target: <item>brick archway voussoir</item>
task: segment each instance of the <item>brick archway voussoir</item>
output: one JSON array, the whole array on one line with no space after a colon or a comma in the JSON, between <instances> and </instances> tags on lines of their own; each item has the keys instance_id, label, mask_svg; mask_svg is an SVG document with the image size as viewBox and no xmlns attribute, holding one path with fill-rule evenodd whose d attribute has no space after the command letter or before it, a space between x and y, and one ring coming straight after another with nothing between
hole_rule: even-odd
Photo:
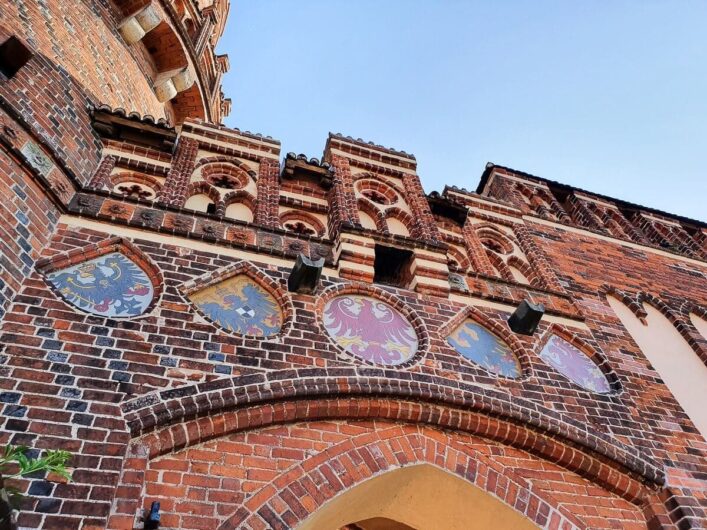
<instances>
[{"instance_id":1,"label":"brick archway voussoir","mask_svg":"<svg viewBox=\"0 0 707 530\"><path fill-rule=\"evenodd\" d=\"M294 528L336 496L370 479L392 470L423 464L434 466L477 487L499 500L511 509L526 517L541 528L560 528L572 530L586 526L553 499L535 491L523 480L478 453L454 443L443 433L428 433L415 426L407 427L395 426L375 432L357 436L324 451L285 472L272 483L261 488L221 525L218 530L269 528ZM493 481L487 479L492 475L496 476Z\"/></svg>"}]
</instances>

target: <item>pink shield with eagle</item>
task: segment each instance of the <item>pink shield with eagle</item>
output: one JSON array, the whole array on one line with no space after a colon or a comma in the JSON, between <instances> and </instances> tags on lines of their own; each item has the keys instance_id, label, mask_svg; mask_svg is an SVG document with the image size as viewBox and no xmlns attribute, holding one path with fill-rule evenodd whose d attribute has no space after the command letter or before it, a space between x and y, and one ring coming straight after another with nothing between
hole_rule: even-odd
<instances>
[{"instance_id":1,"label":"pink shield with eagle","mask_svg":"<svg viewBox=\"0 0 707 530\"><path fill-rule=\"evenodd\" d=\"M603 394L611 392L611 387L605 375L600 369L587 355L572 344L556 335L552 335L549 339L540 353L541 358L570 380L587 390Z\"/></svg>"},{"instance_id":2,"label":"pink shield with eagle","mask_svg":"<svg viewBox=\"0 0 707 530\"><path fill-rule=\"evenodd\" d=\"M346 294L333 298L324 306L323 321L326 331L339 346L347 352L367 361L387 365L398 365L410 360L418 350L418 337L411 323L395 309L386 303L368 296Z\"/></svg>"}]
</instances>

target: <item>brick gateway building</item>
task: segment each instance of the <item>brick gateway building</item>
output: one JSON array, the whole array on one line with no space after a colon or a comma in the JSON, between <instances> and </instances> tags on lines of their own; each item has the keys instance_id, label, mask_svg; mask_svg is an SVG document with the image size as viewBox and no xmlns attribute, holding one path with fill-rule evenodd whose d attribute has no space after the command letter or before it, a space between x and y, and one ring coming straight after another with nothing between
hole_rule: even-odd
<instances>
[{"instance_id":1,"label":"brick gateway building","mask_svg":"<svg viewBox=\"0 0 707 530\"><path fill-rule=\"evenodd\" d=\"M328 137L321 160L283 153L274 139L217 125L230 108L219 87L229 60L213 52L228 13L227 0L86 0L79 2L10 0L0 3L0 230L1 442L72 451L72 483L39 476L17 484L27 497L17 523L23 528L150 529L150 508L159 501L160 529L525 529L706 529L707 523L707 225L577 189L500 166L487 165L475 192L453 188L425 195L413 155L337 134ZM506 321L524 299L545 306L545 313L532 336L513 332ZM297 256L324 261L320 278L290 279Z\"/></svg>"}]
</instances>

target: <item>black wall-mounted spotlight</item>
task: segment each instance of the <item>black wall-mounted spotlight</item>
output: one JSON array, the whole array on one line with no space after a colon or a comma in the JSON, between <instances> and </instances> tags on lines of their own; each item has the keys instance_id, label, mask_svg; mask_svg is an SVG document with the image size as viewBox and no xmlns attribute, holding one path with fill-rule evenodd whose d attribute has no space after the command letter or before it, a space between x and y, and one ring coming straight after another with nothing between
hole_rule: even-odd
<instances>
[{"instance_id":1,"label":"black wall-mounted spotlight","mask_svg":"<svg viewBox=\"0 0 707 530\"><path fill-rule=\"evenodd\" d=\"M540 321L545 311L543 304L534 304L524 299L507 321L512 331L520 334L532 336L535 332Z\"/></svg>"},{"instance_id":2,"label":"black wall-mounted spotlight","mask_svg":"<svg viewBox=\"0 0 707 530\"><path fill-rule=\"evenodd\" d=\"M155 530L159 529L160 525L160 501L154 501L151 505L150 511L145 518L144 523L144 530Z\"/></svg>"},{"instance_id":3,"label":"black wall-mounted spotlight","mask_svg":"<svg viewBox=\"0 0 707 530\"><path fill-rule=\"evenodd\" d=\"M288 278L288 291L293 292L309 294L313 293L317 286L325 261L323 257L316 260L312 260L301 254L297 256L296 261Z\"/></svg>"}]
</instances>

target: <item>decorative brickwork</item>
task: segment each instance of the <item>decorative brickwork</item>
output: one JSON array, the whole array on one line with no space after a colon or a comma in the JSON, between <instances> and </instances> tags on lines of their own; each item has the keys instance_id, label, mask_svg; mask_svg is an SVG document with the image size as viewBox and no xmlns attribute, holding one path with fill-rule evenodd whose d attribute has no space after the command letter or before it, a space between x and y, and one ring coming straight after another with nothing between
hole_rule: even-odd
<instances>
[{"instance_id":1,"label":"decorative brickwork","mask_svg":"<svg viewBox=\"0 0 707 530\"><path fill-rule=\"evenodd\" d=\"M178 145L168 174L162 191L158 196L158 201L168 205L182 206L188 197L188 193L189 181L194 169L198 148L198 142L188 138L182 138Z\"/></svg>"},{"instance_id":2,"label":"decorative brickwork","mask_svg":"<svg viewBox=\"0 0 707 530\"><path fill-rule=\"evenodd\" d=\"M260 163L260 169L257 184L257 192L255 216L255 223L261 226L271 228L280 226L278 211L279 181L279 164L269 159L262 159Z\"/></svg>"},{"instance_id":3,"label":"decorative brickwork","mask_svg":"<svg viewBox=\"0 0 707 530\"><path fill-rule=\"evenodd\" d=\"M339 134L329 134L322 161L289 153L281 164L278 140L208 122L229 109L218 84L229 62L212 51L224 27L229 2L87 2L68 10L59 2L14 0L0 6L0 42L16 34L33 55L10 79L0 80L0 367L0 443L71 451L71 484L38 474L11 483L27 496L17 523L26 528L138 530L152 502L161 502L162 527L195 530L293 528L366 481L412 466L430 466L468 484L543 529L671 530L707 528L707 446L673 382L649 361L620 319L659 317L672 336L707 366L707 338L700 329L707 316L707 224L566 186L495 164L486 166L476 193L453 187L425 196L413 155ZM325 260L313 294L289 293L287 280L298 255ZM523 300L545 305L545 313L534 336L513 334L507 320ZM143 272L116 277L121 263L97 260L118 252ZM617 298L629 309L621 318L611 310ZM543 351L555 339L568 342L562 351ZM126 312L116 304L115 293L136 306ZM110 296L80 295L97 284Z\"/></svg>"}]
</instances>

